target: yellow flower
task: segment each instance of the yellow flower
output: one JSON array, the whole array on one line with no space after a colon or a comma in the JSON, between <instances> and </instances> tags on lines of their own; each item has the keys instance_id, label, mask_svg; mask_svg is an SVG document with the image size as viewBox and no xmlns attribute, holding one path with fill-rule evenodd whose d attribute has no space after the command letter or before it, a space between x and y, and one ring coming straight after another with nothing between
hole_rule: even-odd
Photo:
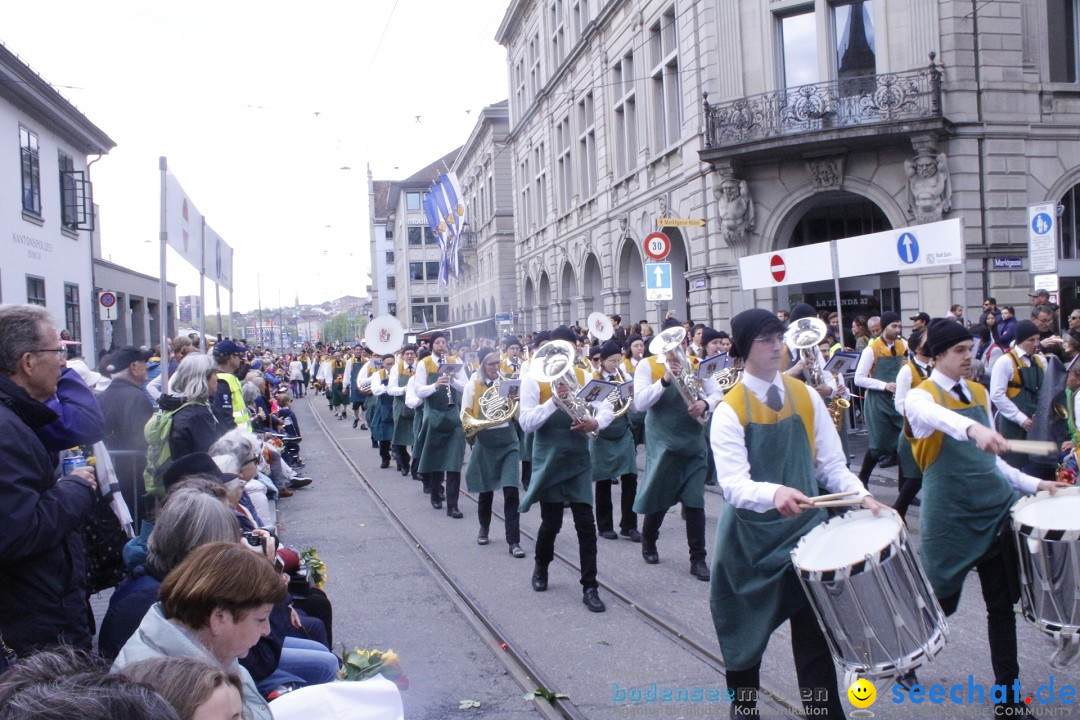
<instances>
[{"instance_id":1,"label":"yellow flower","mask_svg":"<svg viewBox=\"0 0 1080 720\"><path fill-rule=\"evenodd\" d=\"M390 665L394 665L398 664L399 660L398 655L391 649L389 649L382 654L382 659L385 664Z\"/></svg>"}]
</instances>

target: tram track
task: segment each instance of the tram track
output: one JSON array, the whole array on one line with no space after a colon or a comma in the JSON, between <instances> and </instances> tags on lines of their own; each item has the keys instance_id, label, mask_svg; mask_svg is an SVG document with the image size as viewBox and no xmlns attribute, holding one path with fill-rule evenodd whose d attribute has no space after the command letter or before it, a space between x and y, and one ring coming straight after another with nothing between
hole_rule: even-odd
<instances>
[{"instance_id":1,"label":"tram track","mask_svg":"<svg viewBox=\"0 0 1080 720\"><path fill-rule=\"evenodd\" d=\"M398 513L345 450L325 421L312 407L312 414L334 447L389 521L422 559L442 590L460 611L481 639L500 660L525 692L533 692L539 687L552 689L542 670L523 653L518 651L512 638L480 605ZM720 655L686 631L665 619L660 613L639 601L630 593L609 581L598 578L598 583L611 597L629 610L640 620L682 651L718 673L726 673L726 668ZM583 719L589 717L567 698L536 696L536 708L547 718ZM777 711L786 715L800 715L803 709L764 684L760 689L761 700L774 704ZM575 574L580 574L580 564L556 549L554 559ZM536 543L536 534L522 527L520 534ZM464 490L461 495L478 505L478 498ZM493 515L503 521L503 515L493 509ZM775 714L762 708L762 715Z\"/></svg>"}]
</instances>

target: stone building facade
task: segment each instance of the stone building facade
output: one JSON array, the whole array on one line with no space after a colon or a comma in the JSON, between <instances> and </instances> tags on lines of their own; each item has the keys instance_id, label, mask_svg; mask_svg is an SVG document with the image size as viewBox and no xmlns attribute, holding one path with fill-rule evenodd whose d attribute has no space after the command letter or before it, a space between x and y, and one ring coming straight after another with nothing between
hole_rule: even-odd
<instances>
[{"instance_id":1,"label":"stone building facade","mask_svg":"<svg viewBox=\"0 0 1080 720\"><path fill-rule=\"evenodd\" d=\"M956 302L974 314L985 295L1025 308L1033 285L1027 262L1027 204L1046 201L1060 205L1059 273L1063 308L1075 307L1080 279L1080 220L1076 206L1080 169L1077 15L1074 0L862 0L761 0L661 1L512 0L495 39L507 48L519 301L528 328L582 320L592 310L654 320L662 310L725 327L731 315L748 306L777 308L804 299L825 310L835 307L832 282L742 292L736 262L746 255L950 218L963 219L966 263L939 269L845 279L840 284L845 311L943 314ZM704 227L670 228L675 298L665 307L645 302L640 244L660 216L704 220ZM1023 257L1021 269L994 270L994 259Z\"/></svg>"}]
</instances>

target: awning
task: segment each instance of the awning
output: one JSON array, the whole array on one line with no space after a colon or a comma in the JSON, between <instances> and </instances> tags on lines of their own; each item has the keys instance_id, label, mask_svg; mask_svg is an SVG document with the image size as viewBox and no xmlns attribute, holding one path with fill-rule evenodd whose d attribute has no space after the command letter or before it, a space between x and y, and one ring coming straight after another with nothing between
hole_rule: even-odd
<instances>
[{"instance_id":1,"label":"awning","mask_svg":"<svg viewBox=\"0 0 1080 720\"><path fill-rule=\"evenodd\" d=\"M414 333L419 337L436 332L448 332L456 329L460 329L490 322L494 323L495 319L493 316L487 318L460 323L454 325L443 327L435 327L428 330L418 331Z\"/></svg>"}]
</instances>

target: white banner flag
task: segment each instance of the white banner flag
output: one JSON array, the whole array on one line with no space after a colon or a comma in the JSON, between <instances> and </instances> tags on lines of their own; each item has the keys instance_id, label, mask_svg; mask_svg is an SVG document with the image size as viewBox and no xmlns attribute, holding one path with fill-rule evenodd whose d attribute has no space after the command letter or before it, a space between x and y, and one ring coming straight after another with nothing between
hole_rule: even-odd
<instances>
[{"instance_id":1,"label":"white banner flag","mask_svg":"<svg viewBox=\"0 0 1080 720\"><path fill-rule=\"evenodd\" d=\"M220 286L232 292L233 262L233 249L207 224L205 230L205 273L208 278Z\"/></svg>"},{"instance_id":2,"label":"white banner flag","mask_svg":"<svg viewBox=\"0 0 1080 720\"><path fill-rule=\"evenodd\" d=\"M166 172L166 228L168 244L176 250L184 259L198 270L202 270L202 216L187 196L176 178L170 170Z\"/></svg>"}]
</instances>

